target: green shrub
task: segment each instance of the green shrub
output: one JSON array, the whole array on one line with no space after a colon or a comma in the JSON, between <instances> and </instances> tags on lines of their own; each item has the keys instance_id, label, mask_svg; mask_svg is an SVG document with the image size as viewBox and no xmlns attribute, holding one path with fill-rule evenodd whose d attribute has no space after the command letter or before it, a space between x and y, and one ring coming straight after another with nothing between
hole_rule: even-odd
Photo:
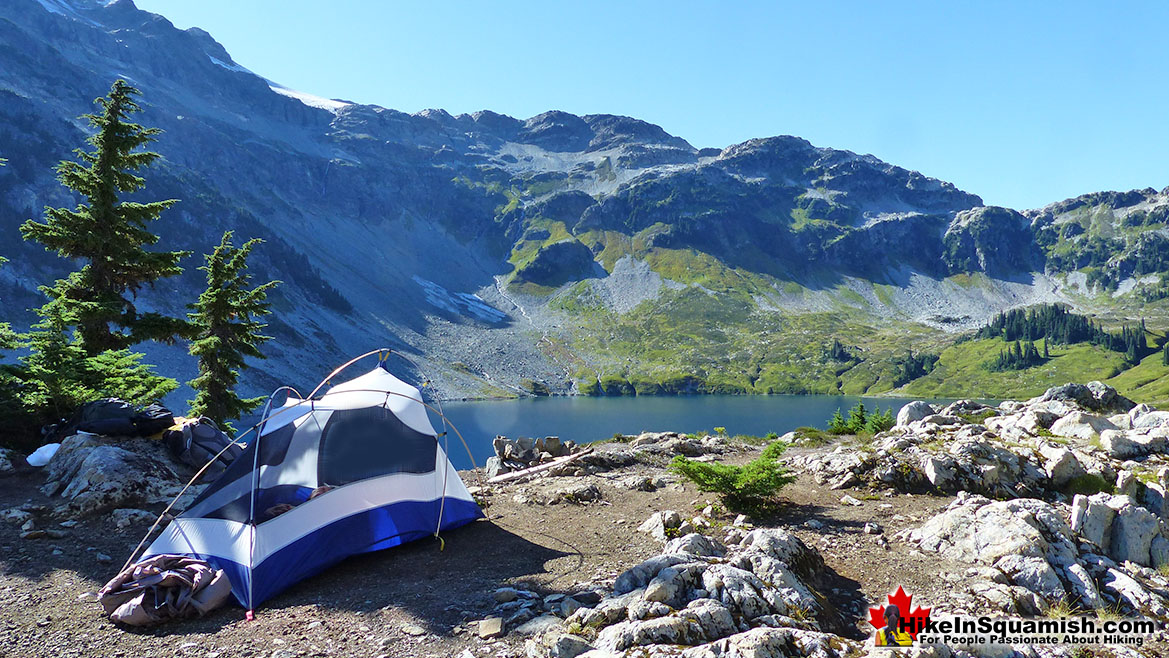
<instances>
[{"instance_id":1,"label":"green shrub","mask_svg":"<svg viewBox=\"0 0 1169 658\"><path fill-rule=\"evenodd\" d=\"M675 457L669 468L696 484L701 491L718 493L728 509L741 512L755 511L765 507L782 487L794 480L778 461L787 446L784 442L775 441L766 448L758 458L742 466L694 461L681 456Z\"/></svg>"},{"instance_id":2,"label":"green shrub","mask_svg":"<svg viewBox=\"0 0 1169 658\"><path fill-rule=\"evenodd\" d=\"M882 412L879 410L867 417L865 424L865 431L874 434L886 431L892 428L895 422L891 407Z\"/></svg>"},{"instance_id":3,"label":"green shrub","mask_svg":"<svg viewBox=\"0 0 1169 658\"><path fill-rule=\"evenodd\" d=\"M797 444L802 447L816 447L828 444L833 440L831 433L817 428L803 426L805 427L799 427L794 430L796 437L793 443ZM774 435L768 435L776 438Z\"/></svg>"},{"instance_id":4,"label":"green shrub","mask_svg":"<svg viewBox=\"0 0 1169 658\"><path fill-rule=\"evenodd\" d=\"M1069 496L1073 496L1077 494L1087 495L1091 495L1102 492L1113 493L1114 489L1114 484L1101 476L1096 474L1084 474L1072 478L1065 486L1065 491Z\"/></svg>"}]
</instances>

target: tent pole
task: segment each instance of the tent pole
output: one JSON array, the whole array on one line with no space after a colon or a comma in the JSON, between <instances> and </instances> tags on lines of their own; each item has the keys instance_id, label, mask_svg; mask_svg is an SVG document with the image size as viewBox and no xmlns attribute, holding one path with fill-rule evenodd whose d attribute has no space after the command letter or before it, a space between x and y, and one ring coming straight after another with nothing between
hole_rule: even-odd
<instances>
[{"instance_id":1,"label":"tent pole","mask_svg":"<svg viewBox=\"0 0 1169 658\"><path fill-rule=\"evenodd\" d=\"M249 519L250 525L249 548L249 555L247 569L248 576L247 589L247 601L248 607L247 616L250 621L254 617L253 596L253 568L257 525L255 512L256 498L256 491L259 479L258 464L262 438L262 427L257 433L255 440L255 448L253 460L252 485L250 495L250 508ZM275 392L269 399L269 407L274 396ZM267 416L267 411L264 418L266 422Z\"/></svg>"}]
</instances>

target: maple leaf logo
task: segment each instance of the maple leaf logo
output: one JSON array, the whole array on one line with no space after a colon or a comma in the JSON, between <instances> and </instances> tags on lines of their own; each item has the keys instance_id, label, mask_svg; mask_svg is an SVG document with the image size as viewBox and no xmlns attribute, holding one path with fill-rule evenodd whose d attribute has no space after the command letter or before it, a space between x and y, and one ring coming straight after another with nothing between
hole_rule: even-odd
<instances>
[{"instance_id":1,"label":"maple leaf logo","mask_svg":"<svg viewBox=\"0 0 1169 658\"><path fill-rule=\"evenodd\" d=\"M925 628L930 616L931 609L918 607L911 612L912 596L905 593L902 587L898 586L897 590L887 596L887 604L896 607L899 613L899 630L908 633L915 642L919 632ZM869 607L870 623L876 630L886 627L885 606Z\"/></svg>"}]
</instances>

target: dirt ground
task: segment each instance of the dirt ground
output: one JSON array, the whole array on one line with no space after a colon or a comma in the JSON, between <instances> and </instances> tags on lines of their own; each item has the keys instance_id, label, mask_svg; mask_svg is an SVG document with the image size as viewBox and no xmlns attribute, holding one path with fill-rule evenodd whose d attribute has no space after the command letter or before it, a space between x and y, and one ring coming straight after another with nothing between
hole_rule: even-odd
<instances>
[{"instance_id":1,"label":"dirt ground","mask_svg":"<svg viewBox=\"0 0 1169 658\"><path fill-rule=\"evenodd\" d=\"M445 534L445 551L433 539L350 559L264 603L250 623L239 606L231 605L202 618L139 631L118 628L104 618L93 594L117 571L146 528L117 529L106 517L70 529L64 539L20 539L17 525L0 522L0 656L183 656L221 658L232 656L454 656L469 648L475 656L522 655L523 638L513 633L499 640L479 640L474 622L492 614L495 588L520 582L542 593L571 592L597 585L610 585L619 572L660 551L661 545L635 528L654 512L671 508L689 517L715 498L680 482L650 493L621 487L614 478L653 469L641 465L604 476L586 476L603 492L601 503L542 505L515 501L515 494L581 482L581 478L550 478L531 484L496 486L488 496L487 519ZM948 504L952 497L888 495L861 490L833 491L803 476L783 490L784 506L768 524L787 528L821 551L829 569L819 585L845 619L839 628L827 629L860 639L868 633L866 606L878 604L899 585L915 595L914 604L929 607L948 585L944 577L967 568L924 555L892 537L898 530L918 524ZM40 494L41 473L0 477L0 510L30 502L50 506L56 503ZM881 535L863 533L866 521L881 525ZM857 507L839 502L846 492L862 502ZM482 476L465 474L472 487ZM743 453L731 461L746 460L754 453ZM113 557L99 562L98 553Z\"/></svg>"}]
</instances>

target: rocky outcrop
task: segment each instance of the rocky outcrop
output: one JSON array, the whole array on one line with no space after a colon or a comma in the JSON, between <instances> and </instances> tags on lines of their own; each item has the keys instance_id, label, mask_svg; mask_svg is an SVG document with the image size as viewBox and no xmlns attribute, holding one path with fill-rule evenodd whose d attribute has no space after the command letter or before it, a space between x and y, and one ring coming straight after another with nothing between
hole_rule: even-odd
<instances>
[{"instance_id":1,"label":"rocky outcrop","mask_svg":"<svg viewBox=\"0 0 1169 658\"><path fill-rule=\"evenodd\" d=\"M546 437L535 439L527 437L512 439L498 435L493 441L494 456L487 459L485 469L488 478L536 466L573 453L577 447L573 441L562 441L557 437Z\"/></svg>"},{"instance_id":2,"label":"rocky outcrop","mask_svg":"<svg viewBox=\"0 0 1169 658\"><path fill-rule=\"evenodd\" d=\"M63 513L73 517L87 516L120 508L131 508L165 499L182 484L160 444L146 440L120 441L92 435L78 435L66 438L47 466L47 480L42 490L46 495L59 497L64 500Z\"/></svg>"},{"instance_id":3,"label":"rocky outcrop","mask_svg":"<svg viewBox=\"0 0 1169 658\"><path fill-rule=\"evenodd\" d=\"M584 655L626 656L681 647L683 656L790 655L845 656L857 650L860 645L822 630L821 623L840 623L826 598L817 592L814 584L825 568L821 556L795 536L781 529L759 529L744 533L728 533L727 546L711 537L693 533L667 542L663 553L640 563L617 577L612 592L592 605L581 607L568 616L563 627L551 629L526 644L527 656L564 656L557 647L570 646L570 651L589 649ZM674 525L675 512L652 516L644 526ZM781 654L765 653L778 650L793 652Z\"/></svg>"},{"instance_id":4,"label":"rocky outcrop","mask_svg":"<svg viewBox=\"0 0 1169 658\"><path fill-rule=\"evenodd\" d=\"M1007 611L1042 612L1052 605L1069 603L1084 609L1114 608L1133 614L1165 619L1169 616L1169 601L1164 596L1169 579L1152 568L1169 564L1169 540L1162 520L1124 496L1077 496L1071 510L1071 525L1067 521L1067 505L1031 499L995 502L984 497L962 493L948 508L919 527L903 532L899 537L926 551L951 560L982 565L994 570L974 573L967 587ZM1023 590L1014 594L1001 590L1003 585ZM1035 599L1020 598L1019 593L1033 593Z\"/></svg>"},{"instance_id":5,"label":"rocky outcrop","mask_svg":"<svg viewBox=\"0 0 1169 658\"><path fill-rule=\"evenodd\" d=\"M1164 424L1163 414L1144 405L1136 405L1099 381L1085 385L1069 384L1052 388L1043 395L1025 402L1007 401L996 407L970 401L958 401L940 410L920 401L903 406L894 429L876 436L872 447L860 450L841 448L827 455L792 459L792 463L815 475L821 481L840 488L862 484L911 492L933 490L947 493L970 492L992 497L1049 497L1087 486L1110 487L1123 472L1153 475L1161 462L1147 460L1150 456L1165 454L1169 448L1169 424Z\"/></svg>"}]
</instances>

